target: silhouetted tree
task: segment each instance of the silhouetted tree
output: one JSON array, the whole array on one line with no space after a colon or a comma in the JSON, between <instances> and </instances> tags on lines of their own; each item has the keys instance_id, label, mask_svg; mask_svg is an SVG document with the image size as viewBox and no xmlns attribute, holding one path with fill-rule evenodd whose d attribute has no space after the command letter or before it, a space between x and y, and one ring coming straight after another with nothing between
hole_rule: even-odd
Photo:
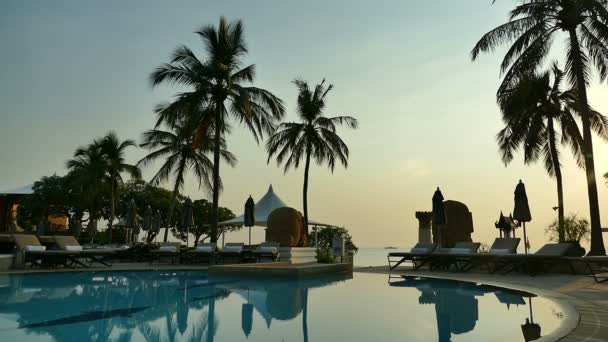
<instances>
[{"instance_id":1,"label":"silhouetted tree","mask_svg":"<svg viewBox=\"0 0 608 342\"><path fill-rule=\"evenodd\" d=\"M144 166L160 158L164 158L164 162L151 181L152 184L157 185L166 181L173 175L174 181L173 191L168 213L167 225L171 224L172 216L176 197L183 186L186 172L190 170L194 173L199 183L199 187L204 187L208 189L213 189L211 182L211 173L213 169L213 163L206 154L214 151L215 139L204 139L200 145L194 143L198 121L189 117L179 119L169 126L169 131L156 129L147 131L143 135L144 142L140 146L152 151L148 154L137 163ZM225 149L225 142L221 138L220 143L220 153L225 162L235 166L236 162L234 155ZM169 226L168 225L164 235L164 241L167 242Z\"/></svg>"},{"instance_id":2,"label":"silhouetted tree","mask_svg":"<svg viewBox=\"0 0 608 342\"><path fill-rule=\"evenodd\" d=\"M500 93L497 100L500 106L505 127L498 133L497 138L503 161L505 165L511 163L515 151L522 147L526 164L535 162L542 157L547 174L556 178L558 202L558 223L559 241L564 243L564 207L562 177L559 146L560 142L569 145L577 160L579 166L584 167L583 146L583 140L575 120L576 111L580 108L577 104L576 91L572 90L562 91L563 72L554 64L551 71L538 74L533 74L523 77ZM603 124L594 126L596 133L605 138L607 134L606 127L606 119L596 111L591 110L594 120Z\"/></svg>"},{"instance_id":3,"label":"silhouetted tree","mask_svg":"<svg viewBox=\"0 0 608 342\"><path fill-rule=\"evenodd\" d=\"M308 234L308 208L307 201L309 170L311 157L320 165L326 162L333 173L337 159L346 168L348 164L349 149L336 132L336 126L343 125L352 128L357 128L357 120L349 116L340 116L329 118L325 117L323 111L325 107L325 97L334 86L330 85L325 87L325 79L312 90L305 81L297 79L293 81L298 89L297 112L301 122L282 123L267 142L266 147L268 154L268 163L274 155L279 166L285 160L284 169L286 173L292 165L296 169L302 160L305 160L303 192L303 200L304 222L307 236Z\"/></svg>"},{"instance_id":4,"label":"silhouetted tree","mask_svg":"<svg viewBox=\"0 0 608 342\"><path fill-rule=\"evenodd\" d=\"M592 141L592 128L595 124L590 111L587 93L587 87L591 77L592 69L598 70L601 81L607 80L608 72L608 2L604 0L518 0L519 4L511 11L508 22L486 33L471 51L472 60L476 60L480 53L492 51L501 45L512 42L501 64L501 70L504 74L504 79L499 89L499 94L523 76L535 71L541 66L548 55L553 41L561 31L567 34L565 47L566 73L570 82L578 93L583 135L583 149L586 173L591 226L592 226L590 255L606 255L602 236Z\"/></svg>"},{"instance_id":5,"label":"silhouetted tree","mask_svg":"<svg viewBox=\"0 0 608 342\"><path fill-rule=\"evenodd\" d=\"M229 23L221 16L218 28L206 25L196 32L201 38L207 54L207 59L199 59L187 46L180 46L174 51L170 62L160 66L149 76L153 86L163 83L168 83L191 87L192 91L180 93L175 101L168 105L159 107L157 111L159 122L175 123L180 116L202 112L195 136L194 144L198 146L212 132L215 143L214 148L212 187L213 192L211 228L211 242L217 242L217 230L220 184L220 142L224 134L230 130L227 122L231 117L243 124L252 132L257 142L262 138L264 133L271 134L275 128L276 122L284 116L283 102L267 90L247 85L252 83L255 77L255 65L243 66L243 59L248 52L245 44L242 21Z\"/></svg>"}]
</instances>

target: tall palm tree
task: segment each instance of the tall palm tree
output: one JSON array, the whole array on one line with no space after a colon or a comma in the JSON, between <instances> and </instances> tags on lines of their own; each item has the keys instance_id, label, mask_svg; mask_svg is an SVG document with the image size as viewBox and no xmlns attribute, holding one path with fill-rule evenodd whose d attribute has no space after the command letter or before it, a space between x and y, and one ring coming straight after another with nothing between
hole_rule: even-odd
<instances>
[{"instance_id":1,"label":"tall palm tree","mask_svg":"<svg viewBox=\"0 0 608 342\"><path fill-rule=\"evenodd\" d=\"M562 178L559 143L569 144L580 167L584 167L583 146L583 140L575 120L575 114L578 109L576 93L573 89L562 91L563 72L554 64L551 71L533 74L523 77L517 82L506 88L504 92L500 93L497 99L501 109L505 127L498 133L497 138L504 163L509 164L513 159L514 153L521 145L524 153L524 163L529 164L535 162L542 157L546 171L550 176L555 177L557 185L559 241L564 243L564 206ZM595 131L605 139L607 132L604 124ZM597 121L606 122L606 118L592 110L592 115L596 116Z\"/></svg>"},{"instance_id":2,"label":"tall palm tree","mask_svg":"<svg viewBox=\"0 0 608 342\"><path fill-rule=\"evenodd\" d=\"M133 178L139 179L141 175L139 167L126 163L125 158L126 150L130 147L137 147L136 143L132 140L128 139L123 141L119 139L115 132L109 132L107 135L95 141L94 145L98 146L103 156L105 163L105 173L110 185L110 215L108 227L111 237L115 215L115 199L118 198L118 185L124 184L123 173L127 173Z\"/></svg>"},{"instance_id":3,"label":"tall palm tree","mask_svg":"<svg viewBox=\"0 0 608 342\"><path fill-rule=\"evenodd\" d=\"M299 92L297 102L297 113L301 122L282 123L267 142L266 147L268 154L268 163L274 155L279 166L287 158L284 165L285 173L292 167L297 168L303 158L305 161L303 195L304 224L308 235L308 209L307 200L309 171L311 157L320 165L326 162L333 173L337 159L346 169L348 165L349 149L336 132L336 126L341 125L356 129L358 125L356 118L348 116L339 116L328 118L324 116L325 98L334 85L325 86L325 79L312 90L305 81L297 79L292 82L297 86Z\"/></svg>"},{"instance_id":4,"label":"tall palm tree","mask_svg":"<svg viewBox=\"0 0 608 342\"><path fill-rule=\"evenodd\" d=\"M602 235L593 151L592 134L592 127L598 124L594 120L589 107L587 91L592 69L596 69L602 82L608 77L608 0L519 0L519 4L511 11L509 21L485 34L471 51L473 61L483 52L490 52L499 46L512 42L501 64L501 70L504 74L504 79L498 93L502 92L521 77L539 68L549 54L552 43L560 33L564 33L566 45L566 72L569 80L578 93L583 136L583 151L586 174L591 226L591 242L590 255L606 255Z\"/></svg>"},{"instance_id":5,"label":"tall palm tree","mask_svg":"<svg viewBox=\"0 0 608 342\"><path fill-rule=\"evenodd\" d=\"M197 146L194 143L198 121L192 116L178 121L167 130L156 129L147 131L143 135L143 142L140 146L152 151L139 161L138 165L146 166L162 157L165 161L150 182L155 185L166 182L173 173L174 180L173 191L168 213L167 228L164 235L164 242L168 240L168 232L172 217L176 197L184 184L185 176L188 170L192 170L198 179L199 187L204 187L209 190L213 189L211 175L213 168L213 163L206 154L213 152L215 140L205 138L201 145ZM225 141L221 140L220 153L225 162L232 166L236 165L236 159L234 155L225 149Z\"/></svg>"},{"instance_id":6,"label":"tall palm tree","mask_svg":"<svg viewBox=\"0 0 608 342\"><path fill-rule=\"evenodd\" d=\"M221 17L217 28L213 26L205 26L196 32L200 37L207 53L206 59L199 59L187 46L180 46L173 53L170 63L159 66L149 77L153 86L165 83L191 87L192 91L180 93L171 105L162 107L157 110L159 122L175 123L177 119L185 114L202 112L206 115L200 116L196 134L195 145L201 144L203 139L207 138L209 131L213 132L214 145L212 186L213 192L211 228L211 242L217 242L217 230L220 184L220 142L229 127L227 121L231 118L243 124L250 130L257 142L262 138L264 133L270 134L274 131L276 124L284 115L284 107L281 100L268 91L251 85L255 77L255 65L243 66L243 60L248 51L244 39L243 25L240 20L229 24L225 18Z\"/></svg>"}]
</instances>

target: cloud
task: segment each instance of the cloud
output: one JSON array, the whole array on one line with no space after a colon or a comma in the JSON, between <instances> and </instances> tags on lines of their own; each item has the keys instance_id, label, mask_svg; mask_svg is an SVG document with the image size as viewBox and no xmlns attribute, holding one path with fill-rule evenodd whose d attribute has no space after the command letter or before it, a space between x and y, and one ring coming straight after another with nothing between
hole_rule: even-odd
<instances>
[{"instance_id":1,"label":"cloud","mask_svg":"<svg viewBox=\"0 0 608 342\"><path fill-rule=\"evenodd\" d=\"M398 169L401 175L412 178L424 178L432 173L430 164L427 160L413 159L406 159L408 160L401 161Z\"/></svg>"}]
</instances>

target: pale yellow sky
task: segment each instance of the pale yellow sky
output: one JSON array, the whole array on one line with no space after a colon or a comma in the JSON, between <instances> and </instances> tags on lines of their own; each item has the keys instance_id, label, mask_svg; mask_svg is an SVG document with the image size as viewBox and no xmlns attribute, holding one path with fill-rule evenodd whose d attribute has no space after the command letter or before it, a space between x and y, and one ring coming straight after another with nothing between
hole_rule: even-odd
<instances>
[{"instance_id":1,"label":"pale yellow sky","mask_svg":"<svg viewBox=\"0 0 608 342\"><path fill-rule=\"evenodd\" d=\"M312 167L310 183L309 204L311 218L348 227L359 246L411 246L417 237L415 210L430 210L432 193L438 185L446 198L465 202L474 215L475 240L490 243L497 233L493 225L501 210L507 213L513 209L513 189L520 178L527 184L533 219L528 228L533 247L546 241L544 229L554 217L555 185L540 165L525 167L519 157L506 169L501 163L494 138L502 123L495 102L502 49L472 64L468 52L483 33L504 22L512 2L502 1L493 6L489 0L385 1L374 2L364 1L233 1L211 2L188 0L175 5L162 1L132 2L110 1L91 4L73 0L20 2L11 0L0 3L0 40L4 43L0 61L4 67L0 77L0 146L0 188L12 188L30 183L44 175L65 172L64 164L76 148L113 129L123 138L140 139L140 133L154 125L152 110L157 103L166 101L180 89L165 86L152 91L146 79L153 68L164 62L177 44L186 44L202 54L200 42L192 32L204 24L216 24L220 15L243 19L250 53L246 62L257 64L257 85L273 91L287 103L287 120L293 120L296 90L291 81L298 76L313 83L325 78L336 86L328 98L327 115L351 114L359 120L361 129L340 131L351 150L350 167L332 174L324 167ZM220 203L239 214L249 193L259 200L271 182L285 201L300 210L301 206L302 169L285 174L274 164L267 165L263 145L257 146L248 132L237 127L227 141L240 161L236 169L221 168L225 186ZM584 173L574 166L568 150L563 150L566 211L588 216ZM608 146L595 139L601 209L607 208L608 190L599 176L608 170ZM593 84L589 95L597 110L607 114L606 85ZM207 197L190 177L184 194L196 198ZM133 163L143 155L143 150L129 154ZM247 235L244 231L228 238L243 241ZM608 210L602 210L602 222L608 227ZM144 174L149 178L155 170L149 168ZM262 230L258 229L254 236L260 239Z\"/></svg>"}]
</instances>

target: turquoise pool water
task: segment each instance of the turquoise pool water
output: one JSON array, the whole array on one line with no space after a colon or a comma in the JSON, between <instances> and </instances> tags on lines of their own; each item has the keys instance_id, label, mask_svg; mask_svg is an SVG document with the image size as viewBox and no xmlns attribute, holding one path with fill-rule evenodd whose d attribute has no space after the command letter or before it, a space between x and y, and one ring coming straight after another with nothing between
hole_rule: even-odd
<instances>
[{"instance_id":1,"label":"turquoise pool water","mask_svg":"<svg viewBox=\"0 0 608 342\"><path fill-rule=\"evenodd\" d=\"M0 276L0 341L305 341L524 341L524 336L535 337L550 334L564 317L558 306L545 299L492 287L441 280L409 279L385 275L356 273L352 278L337 277L302 281L266 281L209 278L205 272L80 272L68 273Z\"/></svg>"}]
</instances>

